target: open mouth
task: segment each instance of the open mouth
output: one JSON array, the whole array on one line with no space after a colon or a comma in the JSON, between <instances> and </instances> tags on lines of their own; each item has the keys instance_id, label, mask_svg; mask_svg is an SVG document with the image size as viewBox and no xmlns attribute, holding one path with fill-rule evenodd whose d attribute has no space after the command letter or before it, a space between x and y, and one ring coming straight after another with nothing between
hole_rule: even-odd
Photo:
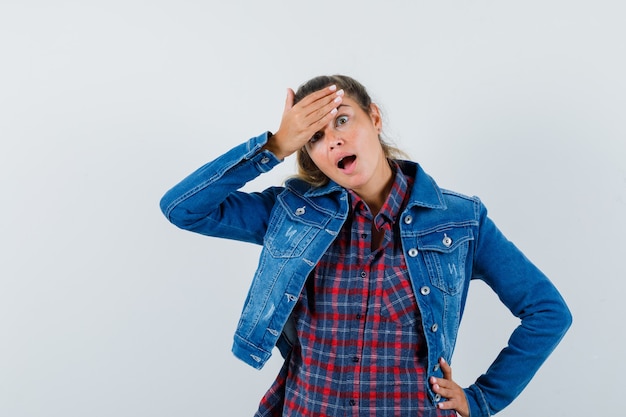
<instances>
[{"instance_id":1,"label":"open mouth","mask_svg":"<svg viewBox=\"0 0 626 417\"><path fill-rule=\"evenodd\" d=\"M338 161L337 166L340 169L345 169L352 165L355 161L357 156L353 155L349 155L342 158Z\"/></svg>"}]
</instances>

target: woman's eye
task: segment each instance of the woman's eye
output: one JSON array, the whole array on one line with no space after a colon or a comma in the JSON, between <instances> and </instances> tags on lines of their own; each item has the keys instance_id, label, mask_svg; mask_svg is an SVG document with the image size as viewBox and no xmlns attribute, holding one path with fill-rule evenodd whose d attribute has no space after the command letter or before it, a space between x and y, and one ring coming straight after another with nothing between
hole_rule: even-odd
<instances>
[{"instance_id":1,"label":"woman's eye","mask_svg":"<svg viewBox=\"0 0 626 417\"><path fill-rule=\"evenodd\" d=\"M346 116L341 116L336 119L336 126L340 126L348 122L348 117Z\"/></svg>"},{"instance_id":2,"label":"woman's eye","mask_svg":"<svg viewBox=\"0 0 626 417\"><path fill-rule=\"evenodd\" d=\"M320 131L318 131L311 137L309 141L310 143L314 143L323 137L323 133Z\"/></svg>"}]
</instances>

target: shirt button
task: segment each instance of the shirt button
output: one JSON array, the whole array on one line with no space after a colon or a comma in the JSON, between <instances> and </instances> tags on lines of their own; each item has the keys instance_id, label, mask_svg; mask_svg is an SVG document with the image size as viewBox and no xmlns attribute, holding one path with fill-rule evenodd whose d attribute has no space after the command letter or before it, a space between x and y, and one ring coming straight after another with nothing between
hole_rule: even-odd
<instances>
[{"instance_id":1,"label":"shirt button","mask_svg":"<svg viewBox=\"0 0 626 417\"><path fill-rule=\"evenodd\" d=\"M420 288L420 293L425 296L430 294L430 288L428 286L424 286Z\"/></svg>"},{"instance_id":2,"label":"shirt button","mask_svg":"<svg viewBox=\"0 0 626 417\"><path fill-rule=\"evenodd\" d=\"M270 159L268 157L264 157L259 161L263 164L264 164L268 163Z\"/></svg>"},{"instance_id":3,"label":"shirt button","mask_svg":"<svg viewBox=\"0 0 626 417\"><path fill-rule=\"evenodd\" d=\"M354 363L358 363L359 361L359 357L356 357L356 356L352 358L352 360Z\"/></svg>"},{"instance_id":4,"label":"shirt button","mask_svg":"<svg viewBox=\"0 0 626 417\"><path fill-rule=\"evenodd\" d=\"M357 402L353 399L352 399L350 400L349 401L349 405L354 406L356 403Z\"/></svg>"},{"instance_id":5,"label":"shirt button","mask_svg":"<svg viewBox=\"0 0 626 417\"><path fill-rule=\"evenodd\" d=\"M431 331L433 332L437 332L438 328L438 323L437 325L436 323L431 326Z\"/></svg>"},{"instance_id":6,"label":"shirt button","mask_svg":"<svg viewBox=\"0 0 626 417\"><path fill-rule=\"evenodd\" d=\"M356 316L357 319L361 319L362 317L363 316L359 313L357 313Z\"/></svg>"},{"instance_id":7,"label":"shirt button","mask_svg":"<svg viewBox=\"0 0 626 417\"><path fill-rule=\"evenodd\" d=\"M364 271L363 271L360 273L361 277L365 278L367 275L368 274Z\"/></svg>"},{"instance_id":8,"label":"shirt button","mask_svg":"<svg viewBox=\"0 0 626 417\"><path fill-rule=\"evenodd\" d=\"M408 255L411 257L416 257L418 254L418 250L415 248L411 248L410 250L409 248Z\"/></svg>"},{"instance_id":9,"label":"shirt button","mask_svg":"<svg viewBox=\"0 0 626 417\"><path fill-rule=\"evenodd\" d=\"M407 215L404 219L405 224L411 224L413 219L411 215Z\"/></svg>"}]
</instances>

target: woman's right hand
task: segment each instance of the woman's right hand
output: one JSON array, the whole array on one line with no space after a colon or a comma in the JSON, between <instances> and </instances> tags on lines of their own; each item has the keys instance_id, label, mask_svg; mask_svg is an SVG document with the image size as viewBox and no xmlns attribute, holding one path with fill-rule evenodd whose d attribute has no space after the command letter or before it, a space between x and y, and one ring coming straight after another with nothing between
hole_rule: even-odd
<instances>
[{"instance_id":1,"label":"woman's right hand","mask_svg":"<svg viewBox=\"0 0 626 417\"><path fill-rule=\"evenodd\" d=\"M305 145L315 133L321 130L332 120L343 97L343 90L336 91L337 87L333 85L312 93L305 97L295 105L293 104L295 95L294 91L290 88L288 90L283 114L279 129L269 139L264 148L270 151L279 159L283 159L295 152Z\"/></svg>"}]
</instances>

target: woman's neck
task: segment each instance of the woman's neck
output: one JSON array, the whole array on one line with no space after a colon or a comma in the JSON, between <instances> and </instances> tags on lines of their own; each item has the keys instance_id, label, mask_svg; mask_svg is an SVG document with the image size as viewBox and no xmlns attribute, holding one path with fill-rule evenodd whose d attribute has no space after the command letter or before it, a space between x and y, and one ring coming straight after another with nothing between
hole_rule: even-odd
<instances>
[{"instance_id":1,"label":"woman's neck","mask_svg":"<svg viewBox=\"0 0 626 417\"><path fill-rule=\"evenodd\" d=\"M378 214L388 197L394 182L395 174L388 163L385 163L381 173L374 176L368 185L368 187L362 190L355 191L365 202L374 216Z\"/></svg>"}]
</instances>

